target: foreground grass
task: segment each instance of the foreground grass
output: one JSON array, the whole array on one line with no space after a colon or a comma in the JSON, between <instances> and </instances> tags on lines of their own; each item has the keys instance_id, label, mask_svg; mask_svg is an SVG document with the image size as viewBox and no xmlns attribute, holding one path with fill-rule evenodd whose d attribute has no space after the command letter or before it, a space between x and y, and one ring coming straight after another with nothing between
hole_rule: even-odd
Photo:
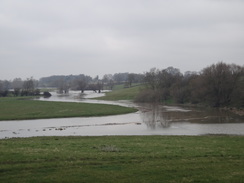
<instances>
[{"instance_id":1,"label":"foreground grass","mask_svg":"<svg viewBox=\"0 0 244 183\"><path fill-rule=\"evenodd\" d=\"M107 92L106 95L107 96L100 97L96 99L107 100L113 100L111 101L120 100L134 100L135 98L138 94L140 90L143 86L144 85L140 85L138 86L134 86L130 88L122 88L116 89L111 92Z\"/></svg>"},{"instance_id":2,"label":"foreground grass","mask_svg":"<svg viewBox=\"0 0 244 183\"><path fill-rule=\"evenodd\" d=\"M197 182L201 183L206 182L236 183L244 181L244 136L200 136L194 137L162 136L133 136L115 137L111 136L109 137L45 137L8 139L0 140L0 182L103 182L163 182L167 183L182 182Z\"/></svg>"},{"instance_id":3,"label":"foreground grass","mask_svg":"<svg viewBox=\"0 0 244 183\"><path fill-rule=\"evenodd\" d=\"M118 106L113 105L97 104L76 103L72 102L52 102L44 101L24 100L20 100L20 98L0 98L0 120L11 120L34 119L52 118L73 117L82 117L97 116L114 115L128 113L136 111L136 109Z\"/></svg>"}]
</instances>

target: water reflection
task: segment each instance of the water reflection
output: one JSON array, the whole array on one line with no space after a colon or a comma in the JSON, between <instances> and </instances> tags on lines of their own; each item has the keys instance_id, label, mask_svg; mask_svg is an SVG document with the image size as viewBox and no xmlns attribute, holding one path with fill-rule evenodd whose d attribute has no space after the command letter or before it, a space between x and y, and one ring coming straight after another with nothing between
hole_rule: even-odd
<instances>
[{"instance_id":1,"label":"water reflection","mask_svg":"<svg viewBox=\"0 0 244 183\"><path fill-rule=\"evenodd\" d=\"M208 108L194 107L184 107L184 108L177 106L164 106L156 104L140 104L140 111L141 111L140 115L143 121L148 127L152 129L163 128L170 128L172 123L185 122L207 124L213 124L234 123L243 123L244 120L243 117L239 116L225 110Z\"/></svg>"},{"instance_id":2,"label":"water reflection","mask_svg":"<svg viewBox=\"0 0 244 183\"><path fill-rule=\"evenodd\" d=\"M162 107L156 104L152 104L147 106L148 107L147 110L142 110L142 112L140 114L143 121L148 127L152 129L161 128L169 128L171 124L171 120L170 116L162 111Z\"/></svg>"},{"instance_id":3,"label":"water reflection","mask_svg":"<svg viewBox=\"0 0 244 183\"><path fill-rule=\"evenodd\" d=\"M67 95L60 95L53 92L51 98L41 98L38 100L54 101L75 102L101 103L119 105L138 108L140 110L135 113L113 116L95 117L90 117L50 119L31 120L11 121L0 121L0 138L43 136L68 136L72 135L83 136L120 135L192 135L215 134L225 134L244 135L244 118L222 110L201 108L197 107L166 106L151 104L136 104L132 102L124 101L105 101L90 99L89 98L97 97L103 95L98 93L88 92L81 96L79 92L72 91Z\"/></svg>"}]
</instances>

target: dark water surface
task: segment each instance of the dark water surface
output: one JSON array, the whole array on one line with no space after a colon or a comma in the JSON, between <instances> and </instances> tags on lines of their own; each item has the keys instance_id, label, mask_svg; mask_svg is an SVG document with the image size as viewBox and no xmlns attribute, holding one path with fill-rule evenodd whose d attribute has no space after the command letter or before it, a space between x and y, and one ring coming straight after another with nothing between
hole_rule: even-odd
<instances>
[{"instance_id":1,"label":"dark water surface","mask_svg":"<svg viewBox=\"0 0 244 183\"><path fill-rule=\"evenodd\" d=\"M0 138L22 137L41 136L68 136L72 135L81 136L92 136L115 135L192 135L221 134L244 135L244 118L233 114L223 110L200 108L156 105L148 104L137 104L126 101L121 101L117 102L95 100L91 98L105 95L101 93L86 92L86 95L80 96L80 92L70 92L70 95L58 95L54 92L51 98L41 98L38 100L73 102L101 103L135 107L139 109L138 112L129 114L103 117L88 117L72 118L50 119L29 120L13 121L0 121Z\"/></svg>"}]
</instances>

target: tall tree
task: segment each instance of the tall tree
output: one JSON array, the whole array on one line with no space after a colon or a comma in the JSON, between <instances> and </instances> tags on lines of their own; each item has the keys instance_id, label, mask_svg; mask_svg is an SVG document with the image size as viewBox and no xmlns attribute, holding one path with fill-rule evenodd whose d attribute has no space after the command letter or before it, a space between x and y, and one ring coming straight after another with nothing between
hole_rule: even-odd
<instances>
[{"instance_id":1,"label":"tall tree","mask_svg":"<svg viewBox=\"0 0 244 183\"><path fill-rule=\"evenodd\" d=\"M70 83L69 82L64 79L66 78L61 78L63 79L59 78L61 79L58 81L58 92L61 93L69 93Z\"/></svg>"},{"instance_id":2,"label":"tall tree","mask_svg":"<svg viewBox=\"0 0 244 183\"><path fill-rule=\"evenodd\" d=\"M127 80L129 87L131 87L133 82L135 81L135 74L133 73L129 73L131 74L128 74Z\"/></svg>"},{"instance_id":3,"label":"tall tree","mask_svg":"<svg viewBox=\"0 0 244 183\"><path fill-rule=\"evenodd\" d=\"M74 83L73 81L74 88L81 91L81 93L84 93L84 91L88 85L89 81L90 80L92 79L88 76L82 74L80 75L74 79Z\"/></svg>"},{"instance_id":4,"label":"tall tree","mask_svg":"<svg viewBox=\"0 0 244 183\"><path fill-rule=\"evenodd\" d=\"M222 62L218 62L220 63L214 64L204 69L203 70L201 75L202 79L202 83L205 88L206 88L205 92L205 96L208 102L212 105L216 107L228 105L232 102L231 101L232 94L236 88L239 80L242 75L243 77L243 68L234 64L229 65Z\"/></svg>"},{"instance_id":5,"label":"tall tree","mask_svg":"<svg viewBox=\"0 0 244 183\"><path fill-rule=\"evenodd\" d=\"M25 96L32 95L34 94L35 85L33 77L29 78L28 78L23 82L22 95L27 95Z\"/></svg>"},{"instance_id":6,"label":"tall tree","mask_svg":"<svg viewBox=\"0 0 244 183\"><path fill-rule=\"evenodd\" d=\"M114 85L113 75L111 74L105 74L103 77L102 82L109 87L110 90L112 90Z\"/></svg>"},{"instance_id":7,"label":"tall tree","mask_svg":"<svg viewBox=\"0 0 244 183\"><path fill-rule=\"evenodd\" d=\"M15 78L12 82L12 87L14 90L14 95L17 96L19 95L21 90L23 86L23 82L21 78Z\"/></svg>"}]
</instances>

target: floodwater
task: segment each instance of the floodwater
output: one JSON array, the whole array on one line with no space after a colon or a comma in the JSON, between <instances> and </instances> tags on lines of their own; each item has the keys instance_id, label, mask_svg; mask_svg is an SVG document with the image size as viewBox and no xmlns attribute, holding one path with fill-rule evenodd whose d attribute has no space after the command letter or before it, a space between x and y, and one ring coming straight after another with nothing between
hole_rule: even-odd
<instances>
[{"instance_id":1,"label":"floodwater","mask_svg":"<svg viewBox=\"0 0 244 183\"><path fill-rule=\"evenodd\" d=\"M96 100L91 98L102 96L105 94L103 93L85 92L85 94L79 94L81 93L72 91L67 95L59 95L53 92L51 98L44 98L42 97L37 100L73 102L101 103L134 107L138 108L138 112L129 114L100 117L87 117L71 118L49 119L10 121L0 121L0 138L24 137L41 136L94 136L117 135L196 135L217 134L240 135L244 135L244 118L222 110L213 109L173 106L169 106L146 104L137 104L126 101L115 101L117 102Z\"/></svg>"}]
</instances>

